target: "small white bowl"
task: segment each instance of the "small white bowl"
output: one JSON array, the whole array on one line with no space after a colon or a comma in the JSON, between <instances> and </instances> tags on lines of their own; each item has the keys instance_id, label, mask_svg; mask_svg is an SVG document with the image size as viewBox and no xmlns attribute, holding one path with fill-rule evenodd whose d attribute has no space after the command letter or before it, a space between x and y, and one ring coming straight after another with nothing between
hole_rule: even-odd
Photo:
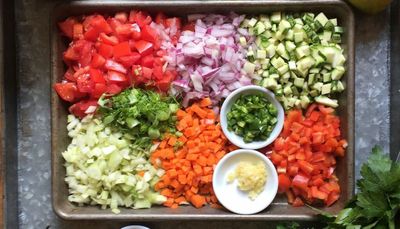
<instances>
[{"instance_id":1,"label":"small white bowl","mask_svg":"<svg viewBox=\"0 0 400 229\"><path fill-rule=\"evenodd\" d=\"M263 210L270 205L277 193L278 187L278 175L272 162L264 155L258 151L247 149L239 149L226 154L218 163L214 171L213 178L213 188L217 198L224 207L233 212L239 214L254 214ZM247 192L241 191L237 186L237 180L231 183L228 182L228 175L235 170L238 164L243 161L254 163L262 161L265 165L267 173L267 177L264 189L256 198L255 200L250 199Z\"/></svg>"},{"instance_id":2,"label":"small white bowl","mask_svg":"<svg viewBox=\"0 0 400 229\"><path fill-rule=\"evenodd\" d=\"M232 92L225 100L221 108L220 117L220 121L223 132L230 142L237 146L241 148L248 149L259 149L265 147L274 141L279 135L283 127L284 121L284 111L282 106L276 99L274 94L270 91L264 88L259 86L255 86L251 85L240 88ZM245 143L242 137L228 130L227 115L230 110L232 106L241 95L252 94L261 93L276 107L278 112L277 119L278 120L273 130L267 140L261 141L254 141L249 143Z\"/></svg>"}]
</instances>

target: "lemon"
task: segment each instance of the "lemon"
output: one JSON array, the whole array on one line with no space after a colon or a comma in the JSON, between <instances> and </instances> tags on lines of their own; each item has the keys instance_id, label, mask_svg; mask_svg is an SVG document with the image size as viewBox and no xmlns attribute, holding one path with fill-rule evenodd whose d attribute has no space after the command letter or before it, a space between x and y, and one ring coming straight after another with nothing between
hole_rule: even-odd
<instances>
[{"instance_id":1,"label":"lemon","mask_svg":"<svg viewBox=\"0 0 400 229\"><path fill-rule=\"evenodd\" d=\"M350 3L360 10L366 13L373 14L377 13L383 10L384 9L390 4L391 0L348 0Z\"/></svg>"}]
</instances>

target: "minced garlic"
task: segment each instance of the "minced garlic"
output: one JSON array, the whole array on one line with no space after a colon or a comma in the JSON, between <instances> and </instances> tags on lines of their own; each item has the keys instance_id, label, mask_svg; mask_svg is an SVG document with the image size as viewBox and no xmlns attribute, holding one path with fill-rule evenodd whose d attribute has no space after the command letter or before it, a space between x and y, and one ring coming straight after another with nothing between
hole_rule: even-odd
<instances>
[{"instance_id":1,"label":"minced garlic","mask_svg":"<svg viewBox=\"0 0 400 229\"><path fill-rule=\"evenodd\" d=\"M227 178L228 182L231 183L236 179L238 180L238 188L243 191L248 192L249 199L255 200L258 195L264 190L265 182L266 184L267 172L264 163L260 162L256 163L244 162L240 162L234 171L229 174Z\"/></svg>"}]
</instances>

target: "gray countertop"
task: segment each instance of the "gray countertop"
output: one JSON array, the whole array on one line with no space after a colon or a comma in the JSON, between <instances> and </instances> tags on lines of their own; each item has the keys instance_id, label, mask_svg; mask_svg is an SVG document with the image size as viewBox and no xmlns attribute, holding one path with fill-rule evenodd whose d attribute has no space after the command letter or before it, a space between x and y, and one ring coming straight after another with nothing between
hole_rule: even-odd
<instances>
[{"instance_id":1,"label":"gray countertop","mask_svg":"<svg viewBox=\"0 0 400 229\"><path fill-rule=\"evenodd\" d=\"M22 0L16 0L17 64L18 84L18 148L19 220L20 228L116 228L127 223L95 222L69 222L59 219L53 212L51 205L50 140L50 57L49 42L49 14L53 4L50 0L38 0L34 1ZM371 147L376 144L383 146L385 150L389 151L389 117L390 51L390 11L388 10L375 16L367 16L356 13L356 107L355 111L356 119L355 131L356 147L356 164L355 168L358 179L360 166L368 157ZM238 222L165 222L161 224L155 222L148 224L153 228L226 228L267 228L267 222L251 222L246 224Z\"/></svg>"}]
</instances>

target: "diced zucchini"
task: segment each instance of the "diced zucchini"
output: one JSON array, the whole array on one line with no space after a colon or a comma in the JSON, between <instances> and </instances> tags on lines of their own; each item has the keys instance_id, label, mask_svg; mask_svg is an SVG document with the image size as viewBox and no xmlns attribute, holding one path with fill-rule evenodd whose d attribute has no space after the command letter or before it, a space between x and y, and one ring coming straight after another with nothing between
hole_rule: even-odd
<instances>
[{"instance_id":1,"label":"diced zucchini","mask_svg":"<svg viewBox=\"0 0 400 229\"><path fill-rule=\"evenodd\" d=\"M302 32L295 32L294 35L294 39L295 43L298 43L303 41L304 39L303 34L305 34L301 31Z\"/></svg>"},{"instance_id":2,"label":"diced zucchini","mask_svg":"<svg viewBox=\"0 0 400 229\"><path fill-rule=\"evenodd\" d=\"M340 80L342 77L345 71L344 67L342 66L337 66L336 68L332 70L332 80Z\"/></svg>"},{"instance_id":3,"label":"diced zucchini","mask_svg":"<svg viewBox=\"0 0 400 229\"><path fill-rule=\"evenodd\" d=\"M248 26L250 27L254 27L256 24L258 20L255 18L251 18L248 22Z\"/></svg>"},{"instance_id":4,"label":"diced zucchini","mask_svg":"<svg viewBox=\"0 0 400 229\"><path fill-rule=\"evenodd\" d=\"M258 50L257 51L257 58L260 59L265 59L267 56L267 54L265 50L260 50L262 49Z\"/></svg>"},{"instance_id":5,"label":"diced zucchini","mask_svg":"<svg viewBox=\"0 0 400 229\"><path fill-rule=\"evenodd\" d=\"M316 102L321 104L335 108L338 107L338 101L334 99L331 99L325 96L319 96L314 98Z\"/></svg>"},{"instance_id":6,"label":"diced zucchini","mask_svg":"<svg viewBox=\"0 0 400 229\"><path fill-rule=\"evenodd\" d=\"M244 70L247 74L252 75L254 74L255 69L256 65L250 62L246 61L243 67Z\"/></svg>"},{"instance_id":7,"label":"diced zucchini","mask_svg":"<svg viewBox=\"0 0 400 229\"><path fill-rule=\"evenodd\" d=\"M277 46L276 51L281 57L282 57L287 60L289 60L289 56L287 50L286 50L284 45L282 44L284 43L281 43Z\"/></svg>"},{"instance_id":8,"label":"diced zucchini","mask_svg":"<svg viewBox=\"0 0 400 229\"><path fill-rule=\"evenodd\" d=\"M331 81L332 80L331 77L331 73L324 73L323 76L323 82L326 83Z\"/></svg>"},{"instance_id":9,"label":"diced zucchini","mask_svg":"<svg viewBox=\"0 0 400 229\"><path fill-rule=\"evenodd\" d=\"M311 102L308 96L303 95L301 96L300 97L300 103L302 108L305 109L306 109L310 102Z\"/></svg>"},{"instance_id":10,"label":"diced zucchini","mask_svg":"<svg viewBox=\"0 0 400 229\"><path fill-rule=\"evenodd\" d=\"M295 49L296 57L299 59L303 58L302 57L310 55L310 47L307 45L302 45L304 46L300 46Z\"/></svg>"},{"instance_id":11,"label":"diced zucchini","mask_svg":"<svg viewBox=\"0 0 400 229\"><path fill-rule=\"evenodd\" d=\"M325 24L329 21L327 17L326 17L324 13L320 12L322 13L320 13L315 17L315 21L317 21L323 26L321 27L325 26Z\"/></svg>"},{"instance_id":12,"label":"diced zucchini","mask_svg":"<svg viewBox=\"0 0 400 229\"><path fill-rule=\"evenodd\" d=\"M297 87L302 88L304 83L304 78L296 78L294 81L294 85Z\"/></svg>"},{"instance_id":13,"label":"diced zucchini","mask_svg":"<svg viewBox=\"0 0 400 229\"><path fill-rule=\"evenodd\" d=\"M289 29L286 33L285 39L288 40L292 41L293 39L294 41L294 33L292 29Z\"/></svg>"},{"instance_id":14,"label":"diced zucchini","mask_svg":"<svg viewBox=\"0 0 400 229\"><path fill-rule=\"evenodd\" d=\"M271 59L271 64L277 69L284 65L285 65L285 61L280 57L275 58Z\"/></svg>"},{"instance_id":15,"label":"diced zucchini","mask_svg":"<svg viewBox=\"0 0 400 229\"><path fill-rule=\"evenodd\" d=\"M321 82L316 82L318 83L313 83L315 84L311 87L314 89L320 92L322 88L323 85L325 85Z\"/></svg>"},{"instance_id":16,"label":"diced zucchini","mask_svg":"<svg viewBox=\"0 0 400 229\"><path fill-rule=\"evenodd\" d=\"M288 64L285 63L285 64L277 69L278 73L281 75L282 75L289 71L289 67Z\"/></svg>"},{"instance_id":17,"label":"diced zucchini","mask_svg":"<svg viewBox=\"0 0 400 229\"><path fill-rule=\"evenodd\" d=\"M277 88L278 84L276 80L272 78L264 79L266 80L265 87L264 85L262 86L272 90L278 89Z\"/></svg>"},{"instance_id":18,"label":"diced zucchini","mask_svg":"<svg viewBox=\"0 0 400 229\"><path fill-rule=\"evenodd\" d=\"M281 12L273 12L270 18L272 23L275 23L276 24L280 22L281 20Z\"/></svg>"},{"instance_id":19,"label":"diced zucchini","mask_svg":"<svg viewBox=\"0 0 400 229\"><path fill-rule=\"evenodd\" d=\"M310 69L309 73L313 73L316 74L320 72L320 69L316 68L311 68L313 69Z\"/></svg>"},{"instance_id":20,"label":"diced zucchini","mask_svg":"<svg viewBox=\"0 0 400 229\"><path fill-rule=\"evenodd\" d=\"M275 50L275 45L274 45L271 43L266 49L266 51L268 55L269 58L271 58L275 55L276 49Z\"/></svg>"},{"instance_id":21,"label":"diced zucchini","mask_svg":"<svg viewBox=\"0 0 400 229\"><path fill-rule=\"evenodd\" d=\"M338 81L337 86L337 91L340 92L344 91L345 87L343 83L340 81Z\"/></svg>"},{"instance_id":22,"label":"diced zucchini","mask_svg":"<svg viewBox=\"0 0 400 229\"><path fill-rule=\"evenodd\" d=\"M293 93L290 86L285 86L283 90L283 93L286 95L291 95Z\"/></svg>"},{"instance_id":23,"label":"diced zucchini","mask_svg":"<svg viewBox=\"0 0 400 229\"><path fill-rule=\"evenodd\" d=\"M331 85L332 87L331 83L327 83L329 84L323 84L323 86L321 88L321 94L324 95L329 94L331 91Z\"/></svg>"},{"instance_id":24,"label":"diced zucchini","mask_svg":"<svg viewBox=\"0 0 400 229\"><path fill-rule=\"evenodd\" d=\"M309 69L315 64L315 60L310 56L308 56L303 58L296 63L297 67L297 69L303 77L305 77Z\"/></svg>"},{"instance_id":25,"label":"diced zucchini","mask_svg":"<svg viewBox=\"0 0 400 229\"><path fill-rule=\"evenodd\" d=\"M290 70L292 70L292 71L297 69L296 62L294 61L289 61L288 64Z\"/></svg>"},{"instance_id":26,"label":"diced zucchini","mask_svg":"<svg viewBox=\"0 0 400 229\"><path fill-rule=\"evenodd\" d=\"M256 34L259 35L263 33L266 29L264 23L259 21L259 23L258 21L255 27L256 29Z\"/></svg>"},{"instance_id":27,"label":"diced zucchini","mask_svg":"<svg viewBox=\"0 0 400 229\"><path fill-rule=\"evenodd\" d=\"M314 84L314 80L315 74L309 74L308 77L308 81L307 81L309 85L310 85Z\"/></svg>"},{"instance_id":28,"label":"diced zucchini","mask_svg":"<svg viewBox=\"0 0 400 229\"><path fill-rule=\"evenodd\" d=\"M294 43L290 41L286 41L285 43L286 49L289 53L290 52L294 50L295 50L296 46Z\"/></svg>"},{"instance_id":29,"label":"diced zucchini","mask_svg":"<svg viewBox=\"0 0 400 229\"><path fill-rule=\"evenodd\" d=\"M286 20L281 20L279 23L278 30L282 32L283 33L285 33L288 29L292 27L290 23Z\"/></svg>"},{"instance_id":30,"label":"diced zucchini","mask_svg":"<svg viewBox=\"0 0 400 229\"><path fill-rule=\"evenodd\" d=\"M334 33L336 33L343 34L344 32L344 31L343 27L335 26L334 29Z\"/></svg>"}]
</instances>

